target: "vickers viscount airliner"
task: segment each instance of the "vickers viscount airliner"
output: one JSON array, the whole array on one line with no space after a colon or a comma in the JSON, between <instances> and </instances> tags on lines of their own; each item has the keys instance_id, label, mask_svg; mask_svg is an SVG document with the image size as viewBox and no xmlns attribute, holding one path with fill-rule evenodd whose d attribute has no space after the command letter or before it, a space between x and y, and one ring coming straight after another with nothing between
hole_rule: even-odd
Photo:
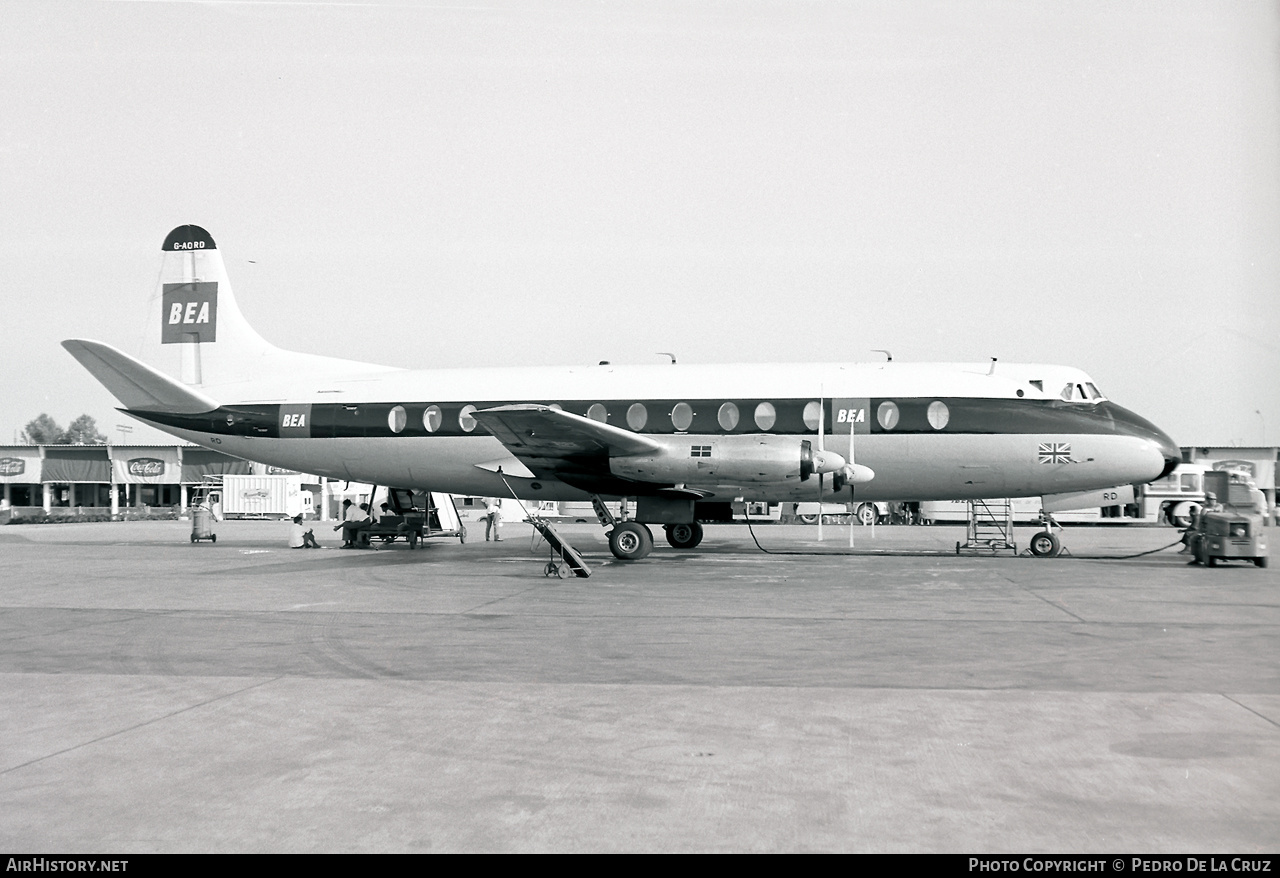
<instances>
[{"instance_id":1,"label":"vickers viscount airliner","mask_svg":"<svg viewBox=\"0 0 1280 878\"><path fill-rule=\"evenodd\" d=\"M633 499L628 520L611 522L610 548L619 559L642 559L654 546L649 524L663 525L670 545L689 550L702 540L702 522L731 520L734 505L749 502L920 500L1025 497L1098 506L1117 489L1159 478L1176 467L1181 455L1171 438L1147 420L1105 398L1088 375L1076 368L1046 365L874 363L593 366L407 370L281 350L265 341L247 324L232 294L221 254L204 228L184 224L164 239L161 276L150 304L147 339L137 359L103 342L75 339L62 344L119 399L126 413L190 442L261 463L342 479L421 490L538 500Z\"/></svg>"}]
</instances>

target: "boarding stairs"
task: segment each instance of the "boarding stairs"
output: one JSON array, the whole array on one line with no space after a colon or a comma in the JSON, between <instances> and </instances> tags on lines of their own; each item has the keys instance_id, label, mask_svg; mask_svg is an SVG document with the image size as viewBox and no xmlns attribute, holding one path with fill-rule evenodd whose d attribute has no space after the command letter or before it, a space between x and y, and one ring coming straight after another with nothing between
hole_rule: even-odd
<instances>
[{"instance_id":1,"label":"boarding stairs","mask_svg":"<svg viewBox=\"0 0 1280 878\"><path fill-rule=\"evenodd\" d=\"M550 558L543 568L544 577L554 576L560 579L566 579L571 571L578 577L585 578L591 576L591 571L580 553L565 540L550 522L540 516L536 511L531 512L519 499L504 475L498 472L512 497L525 513L526 519L546 541L549 547Z\"/></svg>"},{"instance_id":2,"label":"boarding stairs","mask_svg":"<svg viewBox=\"0 0 1280 878\"><path fill-rule=\"evenodd\" d=\"M956 544L956 554L967 552L973 554L990 551L993 555L1002 550L1009 550L1016 555L1017 548L1013 538L1013 518L1012 503L1010 498L969 500L967 504L967 530L965 542Z\"/></svg>"}]
</instances>

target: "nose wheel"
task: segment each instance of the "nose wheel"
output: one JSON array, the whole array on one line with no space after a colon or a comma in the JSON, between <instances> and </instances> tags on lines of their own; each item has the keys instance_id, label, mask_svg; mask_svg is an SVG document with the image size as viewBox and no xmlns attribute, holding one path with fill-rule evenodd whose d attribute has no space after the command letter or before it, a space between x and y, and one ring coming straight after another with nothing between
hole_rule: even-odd
<instances>
[{"instance_id":1,"label":"nose wheel","mask_svg":"<svg viewBox=\"0 0 1280 878\"><path fill-rule=\"evenodd\" d=\"M1033 555L1041 557L1055 557L1061 552L1061 543L1055 534L1045 531L1039 531L1031 539L1029 545L1030 550Z\"/></svg>"}]
</instances>

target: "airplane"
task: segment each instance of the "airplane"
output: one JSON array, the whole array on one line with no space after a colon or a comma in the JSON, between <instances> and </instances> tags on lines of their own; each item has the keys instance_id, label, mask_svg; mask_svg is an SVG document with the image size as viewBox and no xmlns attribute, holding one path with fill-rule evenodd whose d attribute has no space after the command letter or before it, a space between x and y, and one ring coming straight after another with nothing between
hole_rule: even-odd
<instances>
[{"instance_id":1,"label":"airplane","mask_svg":"<svg viewBox=\"0 0 1280 878\"><path fill-rule=\"evenodd\" d=\"M904 501L1038 496L1063 508L1108 505L1119 489L1167 476L1182 459L1178 445L1154 424L1105 398L1085 372L1071 367L1030 364L933 364L894 362L803 364L623 365L410 370L283 350L263 340L240 313L215 239L199 225L181 225L164 238L161 274L152 298L141 360L98 340L68 339L61 344L121 402L123 412L189 442L249 460L343 480L477 496L515 496L522 500L593 500L617 559L644 559L654 547L651 525L662 525L670 546L690 550L700 543L705 522L729 521L741 503ZM615 521L600 501L626 498L631 514Z\"/></svg>"}]
</instances>

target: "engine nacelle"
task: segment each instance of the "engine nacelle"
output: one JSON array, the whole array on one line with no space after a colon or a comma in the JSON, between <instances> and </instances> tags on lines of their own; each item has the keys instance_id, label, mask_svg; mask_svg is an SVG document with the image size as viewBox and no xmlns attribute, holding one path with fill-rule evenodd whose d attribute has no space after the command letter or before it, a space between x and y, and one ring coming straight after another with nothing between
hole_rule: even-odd
<instances>
[{"instance_id":1,"label":"engine nacelle","mask_svg":"<svg viewBox=\"0 0 1280 878\"><path fill-rule=\"evenodd\" d=\"M776 483L807 480L810 475L840 472L847 466L845 459L833 451L815 449L813 441L792 437L761 435L663 438L664 452L659 454L610 458L610 471L617 476L641 481L683 484L735 484Z\"/></svg>"}]
</instances>

